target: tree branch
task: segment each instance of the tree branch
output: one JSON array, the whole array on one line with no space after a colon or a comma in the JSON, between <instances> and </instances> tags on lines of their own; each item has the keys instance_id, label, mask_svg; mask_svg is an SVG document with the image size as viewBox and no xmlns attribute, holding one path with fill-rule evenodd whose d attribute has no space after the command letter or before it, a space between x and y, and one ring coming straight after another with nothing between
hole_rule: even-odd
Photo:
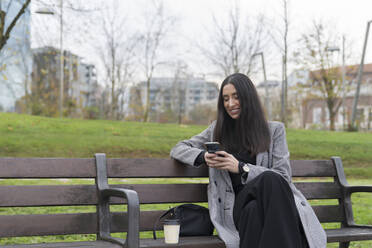
<instances>
[{"instance_id":1,"label":"tree branch","mask_svg":"<svg viewBox=\"0 0 372 248\"><path fill-rule=\"evenodd\" d=\"M22 15L25 11L29 4L30 4L31 0L26 0L22 7L19 11L17 15L15 16L13 20L8 27L4 35L3 33L5 26L5 12L1 11L0 12L0 23L1 21L0 28L0 32L1 30L0 36L1 34L0 41L0 50L4 47L6 43L10 36L10 33L15 26L18 20Z\"/></svg>"}]
</instances>

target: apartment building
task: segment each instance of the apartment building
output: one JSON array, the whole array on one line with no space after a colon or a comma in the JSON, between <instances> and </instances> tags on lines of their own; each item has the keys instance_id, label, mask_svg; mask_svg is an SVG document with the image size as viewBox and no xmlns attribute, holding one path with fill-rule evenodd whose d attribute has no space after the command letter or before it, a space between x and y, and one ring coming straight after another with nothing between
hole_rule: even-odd
<instances>
[{"instance_id":1,"label":"apartment building","mask_svg":"<svg viewBox=\"0 0 372 248\"><path fill-rule=\"evenodd\" d=\"M30 90L30 78L32 66L32 55L30 45L30 7L28 7L18 21L10 34L10 37L5 46L0 52L0 111L13 112L16 110L16 104L17 100L23 97L26 92ZM5 29L12 19L22 6L23 2L22 1L2 0L0 2L0 10L6 12L5 19Z\"/></svg>"},{"instance_id":2,"label":"apartment building","mask_svg":"<svg viewBox=\"0 0 372 248\"><path fill-rule=\"evenodd\" d=\"M82 108L95 105L96 101L97 79L95 65L84 63L82 58L66 50L64 52L64 78L63 82L64 108L67 108L72 105L75 107L78 112L82 110ZM53 109L58 105L60 93L60 80L61 76L60 65L60 54L59 50L53 47L42 47L33 50L32 90L32 95L35 96L42 105L46 104Z\"/></svg>"},{"instance_id":3,"label":"apartment building","mask_svg":"<svg viewBox=\"0 0 372 248\"><path fill-rule=\"evenodd\" d=\"M301 102L298 106L300 109L301 115L301 126L304 128L315 128L326 129L329 125L329 112L326 101L319 91L315 91L311 83L314 80L312 74L316 73L316 71L298 71L292 73L289 79L291 90ZM359 65L350 65L345 67L345 72L346 72L344 85L339 81L341 88L338 97L335 101L337 105L340 105L335 118L335 127L339 130L345 129L351 121L352 110L357 84L357 76ZM366 64L364 67L360 92L360 95L357 108L357 124L360 129L368 130L372 130L372 64ZM341 71L341 68L331 68L335 70ZM300 85L303 87L298 87Z\"/></svg>"},{"instance_id":4,"label":"apartment building","mask_svg":"<svg viewBox=\"0 0 372 248\"><path fill-rule=\"evenodd\" d=\"M181 113L186 116L196 107L202 105L210 105L215 107L217 103L218 93L218 86L216 83L207 81L203 78L192 77L190 78L167 78L152 78L150 85L150 116L160 112L170 110L174 112ZM147 93L146 81L142 81L138 85L134 86L139 89L141 97L142 105L145 106Z\"/></svg>"}]
</instances>

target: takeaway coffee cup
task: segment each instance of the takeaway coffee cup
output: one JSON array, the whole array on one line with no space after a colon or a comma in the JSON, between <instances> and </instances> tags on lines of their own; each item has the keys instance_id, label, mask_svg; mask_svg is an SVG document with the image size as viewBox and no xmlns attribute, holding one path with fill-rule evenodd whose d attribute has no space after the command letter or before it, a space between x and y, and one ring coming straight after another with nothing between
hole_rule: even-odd
<instances>
[{"instance_id":1,"label":"takeaway coffee cup","mask_svg":"<svg viewBox=\"0 0 372 248\"><path fill-rule=\"evenodd\" d=\"M177 244L179 241L180 223L179 219L166 219L163 221L164 227L164 231L165 243L170 244Z\"/></svg>"}]
</instances>

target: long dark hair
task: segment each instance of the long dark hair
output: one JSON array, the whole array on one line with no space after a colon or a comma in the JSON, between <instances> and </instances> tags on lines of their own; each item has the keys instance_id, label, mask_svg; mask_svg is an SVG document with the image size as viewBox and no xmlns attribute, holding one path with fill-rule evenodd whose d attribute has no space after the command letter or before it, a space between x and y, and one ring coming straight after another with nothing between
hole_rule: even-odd
<instances>
[{"instance_id":1,"label":"long dark hair","mask_svg":"<svg viewBox=\"0 0 372 248\"><path fill-rule=\"evenodd\" d=\"M220 143L228 152L235 152L248 151L253 155L269 150L270 142L270 133L267 120L266 120L260 100L255 87L251 81L246 75L239 73L234 73L226 78L223 82L220 89L218 101L217 121L214 132L214 139ZM240 105L240 116L237 120L232 119L226 111L224 106L223 89L227 84L232 84L236 89Z\"/></svg>"}]
</instances>

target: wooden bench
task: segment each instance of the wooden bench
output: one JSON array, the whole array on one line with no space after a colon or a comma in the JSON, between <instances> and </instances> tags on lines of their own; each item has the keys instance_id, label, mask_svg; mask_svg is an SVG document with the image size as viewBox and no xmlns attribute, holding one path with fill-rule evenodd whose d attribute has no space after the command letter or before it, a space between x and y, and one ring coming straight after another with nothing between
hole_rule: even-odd
<instances>
[{"instance_id":1,"label":"wooden bench","mask_svg":"<svg viewBox=\"0 0 372 248\"><path fill-rule=\"evenodd\" d=\"M60 243L47 243L28 245L4 245L8 248L23 247L128 247L132 248L143 247L196 247L211 248L226 247L217 236L181 238L178 245L165 245L163 239L139 238L139 231L151 231L156 218L170 206L186 202L203 203L207 202L207 179L198 179L208 177L208 168L197 169L181 165L177 162L169 159L106 159L105 154L96 154L94 159L39 158L0 158L0 179L91 179L91 185L4 185L4 180L0 189L0 237L12 237L81 234L95 234L96 238L92 241ZM336 199L335 204L317 205L312 206L322 223L340 223L340 228L326 230L329 242L340 242L340 247L347 247L350 241L372 240L372 226L359 226L354 223L350 195L355 192L372 192L372 186L348 186L340 158L334 157L330 160L292 160L293 179L298 177L302 180L295 184L309 200L318 199ZM62 206L89 206L93 206L94 211L79 213L14 214L4 215L2 209ZM109 204L114 205L128 205L128 211L116 211L109 213ZM153 204L166 203L162 210L139 210L138 202L143 207L148 209ZM126 241L111 237L109 233L128 232ZM107 177L124 180L123 184L107 185ZM137 178L141 185L130 182ZM155 179L159 183L154 183L145 179ZM302 179L313 178L311 182ZM325 181L326 176L331 180Z\"/></svg>"}]
</instances>

